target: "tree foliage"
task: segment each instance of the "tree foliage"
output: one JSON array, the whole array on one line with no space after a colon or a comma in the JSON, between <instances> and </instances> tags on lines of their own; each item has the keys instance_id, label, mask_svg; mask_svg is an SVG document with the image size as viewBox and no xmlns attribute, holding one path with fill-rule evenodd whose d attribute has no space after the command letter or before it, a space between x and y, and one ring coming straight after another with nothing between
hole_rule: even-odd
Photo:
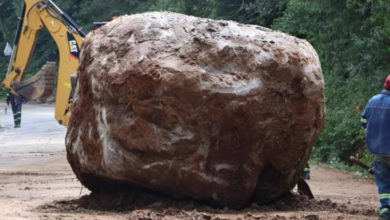
<instances>
[{"instance_id":1,"label":"tree foliage","mask_svg":"<svg viewBox=\"0 0 390 220\"><path fill-rule=\"evenodd\" d=\"M283 17L274 22L273 27L308 40L313 44L320 56L326 84L327 110L327 123L324 131L319 138L315 155L322 160L330 160L334 158L347 159L349 155L365 147L359 124L359 118L369 98L380 91L383 87L383 81L389 72L390 39L389 24L390 18L389 1L369 1L372 5L370 16L365 16L363 12L364 6L368 1L358 0L290 0Z\"/></svg>"},{"instance_id":2,"label":"tree foliage","mask_svg":"<svg viewBox=\"0 0 390 220\"><path fill-rule=\"evenodd\" d=\"M56 1L61 8L69 14L88 31L92 29L92 21L110 21L114 16L149 11L172 11L202 17L233 20L243 23L256 24L277 29L308 40L315 48L320 56L326 84L327 114L326 126L316 145L314 156L322 160L345 159L351 154L364 148L363 133L359 126L359 118L368 99L382 89L384 79L390 72L390 0L238 0L106 0L69 0L65 1ZM17 21L20 11L21 1L0 0L0 49L4 48L6 42L13 42ZM48 33L42 32L36 51L30 67L30 72L36 72L46 60L58 60L58 53L55 45ZM8 64L8 58L0 55L0 80L2 80Z\"/></svg>"}]
</instances>

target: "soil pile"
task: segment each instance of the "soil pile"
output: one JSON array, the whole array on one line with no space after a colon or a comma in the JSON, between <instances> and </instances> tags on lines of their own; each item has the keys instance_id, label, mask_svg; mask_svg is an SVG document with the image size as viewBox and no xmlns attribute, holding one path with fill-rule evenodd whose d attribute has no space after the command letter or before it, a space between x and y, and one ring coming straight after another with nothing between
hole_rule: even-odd
<instances>
[{"instance_id":1,"label":"soil pile","mask_svg":"<svg viewBox=\"0 0 390 220\"><path fill-rule=\"evenodd\" d=\"M140 14L120 17L88 35L83 44L74 103L66 140L68 160L80 181L92 191L104 191L131 186L136 186L165 193L177 198L189 198L232 207L241 207L253 199L260 203L270 202L293 188L302 172L316 139L323 127L325 115L324 84L320 63L316 52L308 42L288 35L258 26L244 25L229 21L218 21L165 12Z\"/></svg>"}]
</instances>

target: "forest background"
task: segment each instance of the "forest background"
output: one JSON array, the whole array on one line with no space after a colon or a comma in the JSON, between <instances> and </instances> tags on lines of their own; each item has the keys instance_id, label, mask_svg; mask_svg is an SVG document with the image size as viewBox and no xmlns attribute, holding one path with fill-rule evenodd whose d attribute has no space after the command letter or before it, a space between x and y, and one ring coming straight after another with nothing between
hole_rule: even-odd
<instances>
[{"instance_id":1,"label":"forest background","mask_svg":"<svg viewBox=\"0 0 390 220\"><path fill-rule=\"evenodd\" d=\"M94 21L109 21L115 16L150 11L172 11L206 18L233 20L243 23L256 24L285 32L300 38L307 39L317 51L320 57L326 84L326 94L327 114L326 125L315 146L312 159L330 163L348 160L349 156L360 152L366 162L370 160L364 145L364 132L360 127L360 116L369 98L382 90L385 77L390 73L390 0L64 0L56 2L63 11L67 12L79 24L83 26L86 32L92 30ZM13 44L18 19L22 6L23 0L0 0L0 46L1 52L8 42ZM29 70L30 74L37 72L46 61L58 61L58 53L56 45L47 32L43 31L40 36ZM4 80L9 58L0 53L0 81ZM0 91L0 98L4 98L6 91Z\"/></svg>"}]
</instances>

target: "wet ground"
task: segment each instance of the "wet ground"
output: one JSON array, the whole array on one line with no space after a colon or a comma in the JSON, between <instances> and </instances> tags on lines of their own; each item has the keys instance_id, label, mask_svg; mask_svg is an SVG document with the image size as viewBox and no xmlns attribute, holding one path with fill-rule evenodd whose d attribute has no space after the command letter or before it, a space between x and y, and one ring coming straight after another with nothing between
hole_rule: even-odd
<instances>
[{"instance_id":1,"label":"wet ground","mask_svg":"<svg viewBox=\"0 0 390 220\"><path fill-rule=\"evenodd\" d=\"M128 219L132 220L171 219L215 220L230 219L234 220L257 219L377 219L378 198L376 186L372 180L358 180L352 174L332 169L328 169L312 166L312 178L308 182L316 198L315 200L310 200L293 192L275 203L264 206L253 204L242 210L217 209L191 201L178 201L159 195L143 192L130 192L119 194L92 194L79 183L67 162L64 141L66 128L59 125L54 118L54 105L23 105L22 127L14 129L11 109L5 114L5 104L0 102L0 122L2 126L0 130L0 220L7 219L83 219L87 220L98 219Z\"/></svg>"}]
</instances>

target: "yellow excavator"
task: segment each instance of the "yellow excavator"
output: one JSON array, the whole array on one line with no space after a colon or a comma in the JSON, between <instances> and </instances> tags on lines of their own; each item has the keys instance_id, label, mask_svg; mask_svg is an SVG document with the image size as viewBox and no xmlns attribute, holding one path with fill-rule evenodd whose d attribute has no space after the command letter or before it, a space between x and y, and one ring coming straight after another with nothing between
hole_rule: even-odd
<instances>
[{"instance_id":1,"label":"yellow excavator","mask_svg":"<svg viewBox=\"0 0 390 220\"><path fill-rule=\"evenodd\" d=\"M46 28L57 44L59 52L59 61L56 96L55 117L60 124L67 126L70 117L72 105L72 90L79 64L80 47L86 34L82 30L82 29L70 16L65 13L51 0L24 0L23 8L18 25L13 50L5 79L2 84L5 90L28 100L40 99L51 94L54 88L54 77L56 66L54 62L49 62L36 74L27 80L23 80L30 61L35 48L39 32Z\"/></svg>"}]
</instances>

